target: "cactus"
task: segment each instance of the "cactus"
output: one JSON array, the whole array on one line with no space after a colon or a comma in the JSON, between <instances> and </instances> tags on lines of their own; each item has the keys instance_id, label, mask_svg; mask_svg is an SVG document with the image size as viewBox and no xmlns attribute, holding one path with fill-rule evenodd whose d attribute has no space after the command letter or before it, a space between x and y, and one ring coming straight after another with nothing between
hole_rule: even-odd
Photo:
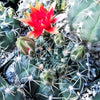
<instances>
[{"instance_id":1,"label":"cactus","mask_svg":"<svg viewBox=\"0 0 100 100\"><path fill-rule=\"evenodd\" d=\"M75 33L77 35L83 40L91 42L96 42L100 41L99 28L100 24L99 26L100 21L99 18L100 12L97 10L100 9L100 7L99 0L80 0L82 1L74 0L70 0L68 4L69 6L69 11L68 15L69 23L71 27L71 28Z\"/></svg>"},{"instance_id":2,"label":"cactus","mask_svg":"<svg viewBox=\"0 0 100 100\"><path fill-rule=\"evenodd\" d=\"M78 98L74 90L73 91L73 86L70 84L72 83L70 83L65 79L59 79L59 84L60 82L59 87L63 96L63 99L61 100L67 100L65 99L70 100L74 100L72 99L76 100L78 99Z\"/></svg>"},{"instance_id":3,"label":"cactus","mask_svg":"<svg viewBox=\"0 0 100 100\"><path fill-rule=\"evenodd\" d=\"M2 4L2 2L0 2L1 3L1 7L2 11L0 13L0 49L8 49L12 47L12 49L15 45L15 43L14 43L16 39L17 29L18 31L19 25L19 21L18 21L14 19L13 18L14 14L14 10L13 9L9 7L10 8L5 8Z\"/></svg>"},{"instance_id":4,"label":"cactus","mask_svg":"<svg viewBox=\"0 0 100 100\"><path fill-rule=\"evenodd\" d=\"M35 96L35 100L37 100L41 99L41 100L54 99L61 100L61 96L60 98L59 95L60 91L56 88L58 87L54 88L56 87L51 87L47 85L48 86L46 86L42 84L40 84L40 86L38 90L37 91L36 95Z\"/></svg>"},{"instance_id":5,"label":"cactus","mask_svg":"<svg viewBox=\"0 0 100 100\"><path fill-rule=\"evenodd\" d=\"M0 75L0 83L1 81L0 86L0 99L3 100L8 100L6 99L14 100L15 98L15 100L19 99L20 100L24 100L24 94L23 96L24 91L23 91L19 88L15 86L9 86L9 85Z\"/></svg>"},{"instance_id":6,"label":"cactus","mask_svg":"<svg viewBox=\"0 0 100 100\"><path fill-rule=\"evenodd\" d=\"M91 99L99 98L98 96L99 90L96 89L100 87L100 68L94 63L92 59L90 59L92 52L97 60L99 58L95 54L95 48L95 44L91 45L87 44L87 41L92 42L99 41L98 33L99 29L98 27L99 23L99 6L100 6L96 0L79 0L81 1L75 0L37 0L37 4L35 0L19 0L18 6L15 6L16 8L18 7L17 12L10 7L6 7L5 3L0 2L0 75L1 73L0 80L0 100L30 100L28 99L37 100L84 100L84 94L88 92L94 95ZM55 34L48 34L45 28L48 23L53 27L57 28L58 32ZM24 12L28 16L27 20L30 25L34 24L30 29L27 25L19 23L20 18L25 18ZM34 29L39 38L30 37L26 36L26 33ZM44 13L49 16L43 16L43 19L41 14L36 18L35 13L38 11ZM38 24L38 21L42 22L42 21L47 23L45 25L42 23L40 28L38 27L35 28L33 26ZM12 2L13 4L18 1L7 0L8 4ZM40 35L38 33L41 29L44 33ZM98 42L98 48L96 52L99 53L99 42ZM91 14L85 18L85 13ZM83 22L79 26L79 21ZM52 22L51 19L52 16L54 20ZM72 34L77 32L76 31L80 34ZM47 13L45 9L49 9ZM40 2L44 5L39 5ZM92 33L91 31L94 26L94 28ZM8 52L11 58L9 59ZM63 15L61 19L58 18ZM58 21L55 23L57 17ZM32 4L31 9L29 8ZM51 2L53 4L50 6ZM68 8L66 8L68 3ZM54 14L52 13L54 9ZM52 25L48 22L50 21ZM46 28L49 30L49 27ZM2 60L6 60L5 62ZM34 9L37 8L38 10ZM13 19L16 18L17 20ZM93 33L95 31L95 34ZM94 16L95 13L95 18ZM97 20L98 17L98 22ZM15 45L16 42L16 47Z\"/></svg>"},{"instance_id":7,"label":"cactus","mask_svg":"<svg viewBox=\"0 0 100 100\"><path fill-rule=\"evenodd\" d=\"M50 85L54 84L54 83L57 79L56 80L56 76L55 72L49 69L50 70L45 70L41 73L40 77L42 80L43 84L47 85L45 84Z\"/></svg>"}]
</instances>

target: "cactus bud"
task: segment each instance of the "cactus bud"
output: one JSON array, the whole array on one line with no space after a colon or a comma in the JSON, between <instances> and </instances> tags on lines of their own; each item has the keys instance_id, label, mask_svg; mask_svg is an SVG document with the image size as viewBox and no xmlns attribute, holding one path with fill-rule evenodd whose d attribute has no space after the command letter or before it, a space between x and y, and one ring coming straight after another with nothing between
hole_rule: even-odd
<instances>
[{"instance_id":1,"label":"cactus bud","mask_svg":"<svg viewBox=\"0 0 100 100\"><path fill-rule=\"evenodd\" d=\"M28 55L32 55L34 53L35 49L35 44L33 40L33 39L26 37L21 37L17 38L16 46L17 44L17 46L23 54Z\"/></svg>"},{"instance_id":2,"label":"cactus bud","mask_svg":"<svg viewBox=\"0 0 100 100\"><path fill-rule=\"evenodd\" d=\"M47 69L49 70L44 70L40 75L40 77L43 81L44 84L51 85L53 84L56 78L56 74L53 70Z\"/></svg>"},{"instance_id":3,"label":"cactus bud","mask_svg":"<svg viewBox=\"0 0 100 100\"><path fill-rule=\"evenodd\" d=\"M71 54L71 58L73 61L77 61L81 60L84 56L85 52L85 47L81 45L82 46L79 46L72 50Z\"/></svg>"},{"instance_id":4,"label":"cactus bud","mask_svg":"<svg viewBox=\"0 0 100 100\"><path fill-rule=\"evenodd\" d=\"M2 2L0 2L0 12L3 12L4 10L4 6Z\"/></svg>"},{"instance_id":5,"label":"cactus bud","mask_svg":"<svg viewBox=\"0 0 100 100\"><path fill-rule=\"evenodd\" d=\"M57 72L59 76L63 76L66 72L66 64L61 63L57 65L56 68Z\"/></svg>"},{"instance_id":6,"label":"cactus bud","mask_svg":"<svg viewBox=\"0 0 100 100\"><path fill-rule=\"evenodd\" d=\"M9 18L12 18L14 14L14 9L13 8L9 8L8 10L8 14Z\"/></svg>"},{"instance_id":7,"label":"cactus bud","mask_svg":"<svg viewBox=\"0 0 100 100\"><path fill-rule=\"evenodd\" d=\"M63 34L59 33L60 34L55 35L54 39L55 43L57 46L58 48L59 46L59 48L63 46L65 42L65 37L64 39Z\"/></svg>"}]
</instances>

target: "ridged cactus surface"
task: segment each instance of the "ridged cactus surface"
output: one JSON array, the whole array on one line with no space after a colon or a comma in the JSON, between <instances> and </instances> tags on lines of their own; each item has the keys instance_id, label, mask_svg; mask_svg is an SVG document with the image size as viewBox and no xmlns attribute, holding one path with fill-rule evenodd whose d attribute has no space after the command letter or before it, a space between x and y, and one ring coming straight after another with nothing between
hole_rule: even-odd
<instances>
[{"instance_id":1,"label":"ridged cactus surface","mask_svg":"<svg viewBox=\"0 0 100 100\"><path fill-rule=\"evenodd\" d=\"M2 49L6 49L13 48L14 44L15 46L16 35L18 34L17 31L19 28L19 21L18 21L12 17L14 17L14 9L10 7L6 8L4 6L2 2L0 4L1 5L0 8L1 8L0 15L0 46Z\"/></svg>"},{"instance_id":2,"label":"ridged cactus surface","mask_svg":"<svg viewBox=\"0 0 100 100\"><path fill-rule=\"evenodd\" d=\"M99 34L100 28L99 29L100 25L100 13L99 8L100 10L100 5L99 0L79 0L81 1L77 0L69 0L69 11L68 16L70 25L72 29L75 33L77 35L78 35L84 40L91 42L95 42L100 41L100 32Z\"/></svg>"}]
</instances>

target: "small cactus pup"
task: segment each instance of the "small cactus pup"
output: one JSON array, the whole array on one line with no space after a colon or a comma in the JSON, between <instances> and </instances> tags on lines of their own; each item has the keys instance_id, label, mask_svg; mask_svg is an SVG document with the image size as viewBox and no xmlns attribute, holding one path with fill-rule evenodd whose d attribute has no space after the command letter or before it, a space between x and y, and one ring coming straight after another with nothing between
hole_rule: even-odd
<instances>
[{"instance_id":1,"label":"small cactus pup","mask_svg":"<svg viewBox=\"0 0 100 100\"><path fill-rule=\"evenodd\" d=\"M73 49L71 53L71 59L74 61L78 61L82 60L85 55L85 51L86 51L84 46L82 45L78 46L77 46L74 48Z\"/></svg>"},{"instance_id":2,"label":"small cactus pup","mask_svg":"<svg viewBox=\"0 0 100 100\"><path fill-rule=\"evenodd\" d=\"M67 61L69 61L71 53L71 51L72 51L74 47L74 43L73 42L69 42L68 45L65 45L63 50L62 51L63 56L61 60L61 62L66 64Z\"/></svg>"},{"instance_id":3,"label":"small cactus pup","mask_svg":"<svg viewBox=\"0 0 100 100\"><path fill-rule=\"evenodd\" d=\"M72 51L74 47L74 43L73 42L69 42L67 46L65 46L62 52L63 56L65 57L69 57L71 52Z\"/></svg>"},{"instance_id":4,"label":"small cactus pup","mask_svg":"<svg viewBox=\"0 0 100 100\"><path fill-rule=\"evenodd\" d=\"M51 86L55 84L53 83L55 83L57 79L56 74L53 70L49 69L45 69L40 75L41 80L42 78L43 84L47 85L51 85Z\"/></svg>"},{"instance_id":5,"label":"small cactus pup","mask_svg":"<svg viewBox=\"0 0 100 100\"><path fill-rule=\"evenodd\" d=\"M23 54L32 56L33 53L34 55L35 49L35 44L33 39L32 38L24 37L20 37L16 39L18 40L17 41L16 44L18 48Z\"/></svg>"},{"instance_id":6,"label":"small cactus pup","mask_svg":"<svg viewBox=\"0 0 100 100\"><path fill-rule=\"evenodd\" d=\"M54 36L54 41L56 45L56 46L60 48L64 46L65 42L65 36L64 38L63 33L59 33Z\"/></svg>"},{"instance_id":7,"label":"small cactus pup","mask_svg":"<svg viewBox=\"0 0 100 100\"><path fill-rule=\"evenodd\" d=\"M59 78L60 77L66 74L67 69L67 65L62 63L61 63L57 65L56 68Z\"/></svg>"},{"instance_id":8,"label":"small cactus pup","mask_svg":"<svg viewBox=\"0 0 100 100\"><path fill-rule=\"evenodd\" d=\"M80 0L82 1L74 0L70 0L68 4L68 13L69 23L71 27L71 30L83 40L91 42L96 42L100 41L100 17L99 19L100 11L100 5L99 0Z\"/></svg>"},{"instance_id":9,"label":"small cactus pup","mask_svg":"<svg viewBox=\"0 0 100 100\"><path fill-rule=\"evenodd\" d=\"M8 14L9 18L13 18L14 13L14 9L13 8L9 8L8 10Z\"/></svg>"},{"instance_id":10,"label":"small cactus pup","mask_svg":"<svg viewBox=\"0 0 100 100\"><path fill-rule=\"evenodd\" d=\"M18 21L13 18L14 14L14 12L13 8L9 7L8 8L4 7L4 4L3 6L1 1L0 3L0 8L2 8L2 10L0 12L0 49L7 50L9 51L12 47L12 50L15 46L16 36L18 34L19 30L19 21Z\"/></svg>"}]
</instances>

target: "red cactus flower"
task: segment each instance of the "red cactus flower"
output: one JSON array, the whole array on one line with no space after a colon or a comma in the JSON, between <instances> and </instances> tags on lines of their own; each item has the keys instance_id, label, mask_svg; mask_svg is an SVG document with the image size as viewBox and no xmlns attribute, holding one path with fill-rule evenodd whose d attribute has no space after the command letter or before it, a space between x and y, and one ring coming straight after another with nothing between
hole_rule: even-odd
<instances>
[{"instance_id":1,"label":"red cactus flower","mask_svg":"<svg viewBox=\"0 0 100 100\"><path fill-rule=\"evenodd\" d=\"M56 27L53 27L52 24L53 24L59 19L55 17L54 19L53 16L55 6L55 2L53 2L50 6L48 10L43 7L43 5L38 2L37 1L35 9L34 7L30 5L31 11L31 13L25 13L27 17L28 18L24 18L20 19L20 21L26 24L27 24L33 28L33 30L28 33L27 36L29 37L34 36L34 38L38 38L43 32L44 30L50 33L55 34L57 33L57 31Z\"/></svg>"}]
</instances>

